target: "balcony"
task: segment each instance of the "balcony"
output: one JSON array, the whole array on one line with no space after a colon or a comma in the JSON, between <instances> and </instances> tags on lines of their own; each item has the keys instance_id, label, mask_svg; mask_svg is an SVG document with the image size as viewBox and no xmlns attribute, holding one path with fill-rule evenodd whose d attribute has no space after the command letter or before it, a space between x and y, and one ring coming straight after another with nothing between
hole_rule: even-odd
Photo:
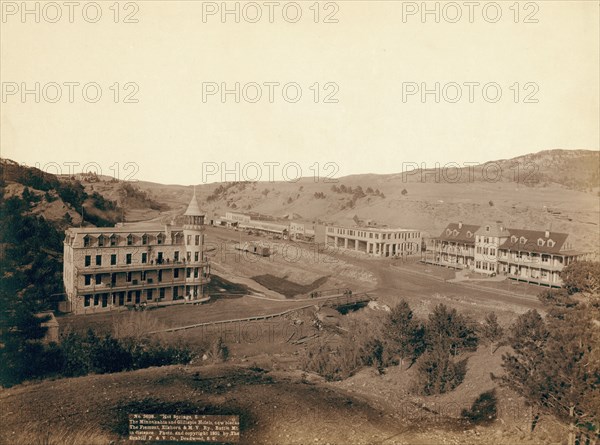
<instances>
[{"instance_id":1,"label":"balcony","mask_svg":"<svg viewBox=\"0 0 600 445\"><path fill-rule=\"evenodd\" d=\"M175 286L196 285L206 284L210 281L210 277L199 277L197 278L181 278L170 280L163 280L159 282L140 281L134 280L132 282L120 283L106 283L94 284L87 286L81 286L76 288L76 293L80 295L117 292L120 291L137 290L141 290L149 288L155 288Z\"/></svg>"},{"instance_id":2,"label":"balcony","mask_svg":"<svg viewBox=\"0 0 600 445\"><path fill-rule=\"evenodd\" d=\"M148 263L138 263L114 265L97 266L93 265L76 268L78 273L106 273L117 272L138 271L151 270L193 267L204 267L209 265L209 261L204 261L192 262L182 261L164 261L160 263L155 262L154 264Z\"/></svg>"},{"instance_id":3,"label":"balcony","mask_svg":"<svg viewBox=\"0 0 600 445\"><path fill-rule=\"evenodd\" d=\"M545 277L540 276L534 277L528 276L524 276L521 274L510 273L508 272L503 274L510 279L531 284L536 284L542 286L546 286L560 288L562 285L562 280L555 281L551 281L553 276L549 275Z\"/></svg>"},{"instance_id":4,"label":"balcony","mask_svg":"<svg viewBox=\"0 0 600 445\"><path fill-rule=\"evenodd\" d=\"M521 258L513 258L509 256L498 256L498 263L517 265L535 269L543 269L551 271L561 271L564 267L564 263L554 260L542 260L541 257L522 256Z\"/></svg>"}]
</instances>

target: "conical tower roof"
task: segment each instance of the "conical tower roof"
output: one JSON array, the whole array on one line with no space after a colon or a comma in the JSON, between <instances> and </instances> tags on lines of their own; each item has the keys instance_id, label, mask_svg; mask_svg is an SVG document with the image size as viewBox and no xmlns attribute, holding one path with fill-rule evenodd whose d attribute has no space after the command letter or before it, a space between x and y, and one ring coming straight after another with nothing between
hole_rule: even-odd
<instances>
[{"instance_id":1,"label":"conical tower roof","mask_svg":"<svg viewBox=\"0 0 600 445\"><path fill-rule=\"evenodd\" d=\"M194 186L194 191L193 196L184 214L186 216L204 216L204 214L201 210L198 204L196 196L196 190Z\"/></svg>"}]
</instances>

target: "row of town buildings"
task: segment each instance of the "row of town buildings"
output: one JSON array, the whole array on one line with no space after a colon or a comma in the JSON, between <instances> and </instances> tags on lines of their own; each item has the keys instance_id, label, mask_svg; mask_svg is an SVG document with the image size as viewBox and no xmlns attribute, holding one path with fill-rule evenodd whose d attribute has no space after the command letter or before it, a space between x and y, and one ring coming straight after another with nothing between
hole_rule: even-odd
<instances>
[{"instance_id":1,"label":"row of town buildings","mask_svg":"<svg viewBox=\"0 0 600 445\"><path fill-rule=\"evenodd\" d=\"M67 298L60 309L67 312L87 313L129 306L153 304L157 305L204 300L204 286L210 281L210 266L204 253L205 214L201 211L195 193L184 214L182 226L149 222L121 224L111 228L69 228L65 232L63 281ZM479 225L451 223L437 237L425 237L420 230L380 227L370 224L358 227L269 220L242 213L227 212L225 217L209 220L210 224L271 235L276 238L310 241L338 250L361 253L378 257L402 257L420 255L421 261L431 264L473 271L488 275L502 274L509 278L552 287L561 287L560 271L571 262L588 258L589 254L573 249L566 233L507 228L500 225Z\"/></svg>"},{"instance_id":2,"label":"row of town buildings","mask_svg":"<svg viewBox=\"0 0 600 445\"><path fill-rule=\"evenodd\" d=\"M225 217L212 219L212 224L216 226L252 231L286 239L316 242L332 248L354 251L376 256L389 257L413 254L421 252L422 236L419 230L392 228L381 228L369 225L358 228L350 228L340 225L315 224L293 221L265 221L260 215L232 212L226 212Z\"/></svg>"},{"instance_id":3,"label":"row of town buildings","mask_svg":"<svg viewBox=\"0 0 600 445\"><path fill-rule=\"evenodd\" d=\"M464 224L460 222L448 224L439 236L427 237L419 230L370 226L352 227L337 225L308 225L301 223L267 223L255 220L248 214L228 212L217 224L261 231L292 239L307 239L326 246L344 251L352 251L380 257L401 257L420 254L422 262L448 267L471 270L486 275L503 275L512 279L559 288L562 284L559 274L562 269L573 261L592 258L591 254L573 248L566 233L524 229L507 228L500 224L488 225Z\"/></svg>"},{"instance_id":4,"label":"row of town buildings","mask_svg":"<svg viewBox=\"0 0 600 445\"><path fill-rule=\"evenodd\" d=\"M210 221L212 225L217 226L245 230L268 235L283 239L290 239L298 241L315 241L315 225L302 222L286 221L280 221L271 219L259 214L251 214L235 212L226 212L224 217L217 217Z\"/></svg>"}]
</instances>

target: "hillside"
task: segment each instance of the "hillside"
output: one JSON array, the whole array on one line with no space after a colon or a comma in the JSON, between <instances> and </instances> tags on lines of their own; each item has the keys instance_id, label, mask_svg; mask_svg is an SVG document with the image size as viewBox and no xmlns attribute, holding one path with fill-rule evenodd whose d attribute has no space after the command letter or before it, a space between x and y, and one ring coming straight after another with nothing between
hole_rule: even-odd
<instances>
[{"instance_id":1,"label":"hillside","mask_svg":"<svg viewBox=\"0 0 600 445\"><path fill-rule=\"evenodd\" d=\"M381 175L370 174L342 177L333 182L323 179L304 178L296 182L266 182L252 183L206 184L198 186L198 196L209 217L223 215L226 211L257 212L281 218L333 222L353 225L354 215L363 220L371 219L382 225L417 228L434 235L438 235L448 222L461 220L475 224L500 221L509 227L522 227L567 232L572 234L572 242L577 249L598 249L599 184L598 179L600 158L598 152L582 150L552 150L484 164L460 170L429 170L407 174ZM182 211L188 203L192 193L191 187L138 182L136 186L151 193L157 201L170 205L175 214Z\"/></svg>"},{"instance_id":2,"label":"hillside","mask_svg":"<svg viewBox=\"0 0 600 445\"><path fill-rule=\"evenodd\" d=\"M21 197L25 189L28 188L27 195L32 197L30 213L40 215L50 221L80 225L82 220L82 210L84 214L84 223L100 226L111 226L125 218L129 221L154 217L164 210L168 209L167 205L155 201L149 193L139 189L135 184L104 176L100 177L94 173L80 174L73 176L59 176L45 172L37 168L24 166L7 159L0 159L0 175L4 197L9 198L14 196Z\"/></svg>"},{"instance_id":3,"label":"hillside","mask_svg":"<svg viewBox=\"0 0 600 445\"><path fill-rule=\"evenodd\" d=\"M43 436L47 445L96 444L125 444L128 430L127 413L231 414L240 415L240 444L274 444L285 445L316 444L421 444L442 443L455 444L486 443L504 444L523 443L547 443L556 431L549 422L544 423L543 429L530 437L525 431L528 419L525 408L513 400L500 420L488 427L469 427L446 415L459 410L451 398L418 402L406 400L404 392L399 392L397 398L380 393L382 387L389 387L391 381L402 382L402 375L381 377L368 370L343 384L328 384L317 376L288 371L270 371L257 366L239 364L172 366L121 373L90 376L22 385L3 391L0 395L2 434L0 441L17 445L36 443ZM52 400L53 404L45 404L42 410L38 400Z\"/></svg>"},{"instance_id":4,"label":"hillside","mask_svg":"<svg viewBox=\"0 0 600 445\"><path fill-rule=\"evenodd\" d=\"M567 232L572 235L572 242L576 248L598 250L599 185L600 157L598 152L586 150L548 150L511 159L492 161L478 166L459 169L428 170L386 175L369 174L348 176L333 180L322 178L303 178L296 182L254 182L201 184L196 188L200 203L210 219L227 211L256 212L280 219L294 219L308 222L319 221L354 225L355 216L362 220L370 219L381 225L421 229L427 234L436 235L451 221L461 221L477 224L500 221L509 227L522 227ZM183 212L192 194L192 186L166 185L143 181L125 182L90 174L77 176L76 181L89 196L83 207L93 216L97 214L107 220L118 220L124 217L126 221L153 219L167 220ZM21 194L25 184L38 191L40 178L31 179L33 169L26 169L11 161L1 161L8 194ZM33 211L51 219L62 218L67 211L76 225L80 222L80 211L68 202L46 203L42 201ZM38 171L47 188L58 189L60 184L73 182L72 178L59 178ZM98 195L116 204L118 210L97 211L98 205L90 201L89 197Z\"/></svg>"},{"instance_id":5,"label":"hillside","mask_svg":"<svg viewBox=\"0 0 600 445\"><path fill-rule=\"evenodd\" d=\"M112 199L112 192L121 193L123 202L133 208L142 207L141 212L152 212L151 216L157 215L164 206L153 201L145 192L130 184L112 181L107 178L101 180L90 173L78 179L58 177L35 168L20 165L14 161L2 159L0 163L0 251L0 265L2 281L0 303L4 317L0 321L4 325L10 318L47 309L56 309L56 304L62 293L62 244L64 229L74 226L112 226L130 213L124 211L121 202Z\"/></svg>"}]
</instances>

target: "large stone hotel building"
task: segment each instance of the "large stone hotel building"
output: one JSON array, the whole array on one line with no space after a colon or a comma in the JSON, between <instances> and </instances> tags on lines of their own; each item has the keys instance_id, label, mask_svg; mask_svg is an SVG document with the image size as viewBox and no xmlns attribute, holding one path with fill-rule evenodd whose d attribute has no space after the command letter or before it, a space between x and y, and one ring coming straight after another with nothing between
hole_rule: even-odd
<instances>
[{"instance_id":1,"label":"large stone hotel building","mask_svg":"<svg viewBox=\"0 0 600 445\"><path fill-rule=\"evenodd\" d=\"M184 227L147 222L143 223L119 224L112 228L71 228L66 231L64 243L64 263L63 278L67 301L66 310L76 313L88 313L141 304L172 304L177 301L197 300L203 297L203 287L209 280L209 265L203 253L205 215L200 211L195 193L184 215Z\"/></svg>"}]
</instances>

